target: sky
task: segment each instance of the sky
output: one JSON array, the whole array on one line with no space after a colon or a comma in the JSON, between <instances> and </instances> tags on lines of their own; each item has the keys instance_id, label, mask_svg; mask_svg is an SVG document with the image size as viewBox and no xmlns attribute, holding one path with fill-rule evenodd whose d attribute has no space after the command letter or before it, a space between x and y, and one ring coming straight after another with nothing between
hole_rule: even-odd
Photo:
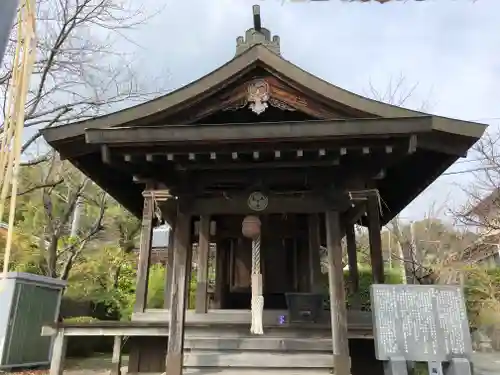
<instances>
[{"instance_id":1,"label":"sky","mask_svg":"<svg viewBox=\"0 0 500 375\"><path fill-rule=\"evenodd\" d=\"M351 3L342 1L312 2L229 0L174 0L166 2L160 13L130 35L136 43L132 48L140 66L150 72L165 72L169 88L174 89L186 84L217 68L232 58L235 52L235 39L252 25L252 4L261 5L262 25L281 37L281 52L284 58L328 82L359 94L370 95L370 85L383 92L391 81L404 77L403 91L418 85L405 105L418 110L425 104L425 109L436 115L488 123L493 130L500 124L500 24L498 20L500 0L469 1L465 0L447 0L418 2L364 3ZM441 209L440 214L445 215L448 208L455 208L467 200L462 188L472 183L472 175L465 173L448 175L440 178L408 206L402 213L403 218L417 220L428 214L431 206ZM475 162L463 159L449 170L453 172L474 169ZM158 9L157 0L148 0L146 6Z\"/></svg>"},{"instance_id":2,"label":"sky","mask_svg":"<svg viewBox=\"0 0 500 375\"><path fill-rule=\"evenodd\" d=\"M161 11L114 46L133 55L135 66L145 74L160 77L165 89L172 90L187 84L210 72L234 57L236 38L252 26L252 4L261 5L262 25L281 37L281 53L284 58L328 82L359 94L368 94L370 85L382 92L390 82L404 76L403 90L408 90L417 85L405 106L419 110L425 102L427 111L438 115L491 124L490 129L496 129L500 123L500 52L500 0L450 0L389 2L385 4L349 2L338 0L319 2L271 0L169 0L161 3L157 0L129 0L135 5L140 3L147 12ZM466 198L461 188L471 183L471 175L466 173L448 175L440 178L404 210L401 217L416 220L422 218L433 204L444 209L462 204ZM462 160L449 170L454 172L474 168L474 161Z\"/></svg>"}]
</instances>

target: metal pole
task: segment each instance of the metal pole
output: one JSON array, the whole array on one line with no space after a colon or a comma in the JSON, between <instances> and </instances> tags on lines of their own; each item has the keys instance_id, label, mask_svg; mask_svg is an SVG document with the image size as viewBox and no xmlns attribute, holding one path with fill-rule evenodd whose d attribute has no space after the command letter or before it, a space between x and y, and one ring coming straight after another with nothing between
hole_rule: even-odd
<instances>
[{"instance_id":1,"label":"metal pole","mask_svg":"<svg viewBox=\"0 0 500 375\"><path fill-rule=\"evenodd\" d=\"M10 35L12 27L18 4L18 0L1 0L2 4L0 14L0 66L2 63L8 39Z\"/></svg>"}]
</instances>

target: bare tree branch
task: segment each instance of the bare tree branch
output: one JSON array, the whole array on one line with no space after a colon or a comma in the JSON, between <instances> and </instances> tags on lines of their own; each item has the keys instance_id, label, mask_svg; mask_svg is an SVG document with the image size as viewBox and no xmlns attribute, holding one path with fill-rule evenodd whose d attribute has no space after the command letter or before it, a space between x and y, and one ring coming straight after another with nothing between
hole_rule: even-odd
<instances>
[{"instance_id":1,"label":"bare tree branch","mask_svg":"<svg viewBox=\"0 0 500 375\"><path fill-rule=\"evenodd\" d=\"M139 4L135 9L126 2L119 0L66 0L62 1L36 0L38 35L36 59L25 109L25 126L45 128L87 119L110 112L137 101L143 101L157 96L160 92L146 88L141 81L133 67L133 56L114 49L115 41L119 38L133 42L128 36L128 30L142 24L152 17L160 13L165 5L161 5L156 11L148 9L147 15ZM10 58L14 52L16 25L14 25L12 36L6 52L5 66L0 67L0 99L5 99L12 72ZM24 144L23 152L41 136L39 131Z\"/></svg>"},{"instance_id":2,"label":"bare tree branch","mask_svg":"<svg viewBox=\"0 0 500 375\"><path fill-rule=\"evenodd\" d=\"M107 195L103 193L100 200L100 209L99 214L94 224L91 229L80 241L73 245L69 248L63 251L69 251L70 254L63 266L62 271L60 275L60 279L67 280L69 276L69 273L74 262L82 252L87 244L96 234L102 230L102 223L104 216L106 208L106 201Z\"/></svg>"},{"instance_id":3,"label":"bare tree branch","mask_svg":"<svg viewBox=\"0 0 500 375\"><path fill-rule=\"evenodd\" d=\"M28 167L35 166L48 161L51 159L51 155L49 154L45 154L29 161L20 163L21 166L24 167Z\"/></svg>"},{"instance_id":4,"label":"bare tree branch","mask_svg":"<svg viewBox=\"0 0 500 375\"><path fill-rule=\"evenodd\" d=\"M59 179L59 180L51 182L47 182L43 184L33 186L17 194L17 196L21 196L29 194L39 189L42 189L50 187L52 188L64 182L64 179Z\"/></svg>"}]
</instances>

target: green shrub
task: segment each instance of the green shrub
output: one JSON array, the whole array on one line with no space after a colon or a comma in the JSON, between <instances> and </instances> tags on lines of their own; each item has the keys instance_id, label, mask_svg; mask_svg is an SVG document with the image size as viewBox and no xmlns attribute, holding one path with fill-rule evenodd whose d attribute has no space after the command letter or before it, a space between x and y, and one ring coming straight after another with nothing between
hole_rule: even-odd
<instances>
[{"instance_id":1,"label":"green shrub","mask_svg":"<svg viewBox=\"0 0 500 375\"><path fill-rule=\"evenodd\" d=\"M360 305L362 311L371 311L370 291L370 287L373 283L372 278L372 272L370 268L366 267L360 267L358 271L359 273L359 291L357 296L350 292L349 287L349 271L344 271L344 283L345 287L347 304L348 308L353 306L356 298L358 298ZM399 284L402 282L400 270L395 269L385 269L385 283L390 284ZM328 275L328 274L322 274L325 298L325 307L329 309Z\"/></svg>"},{"instance_id":2,"label":"green shrub","mask_svg":"<svg viewBox=\"0 0 500 375\"><path fill-rule=\"evenodd\" d=\"M166 271L164 266L160 264L156 264L150 267L149 277L148 292L147 308L156 309L163 308L164 304L165 283ZM135 290L132 290L128 297L128 302L121 308L120 315L122 320L130 320L132 313L135 300ZM189 293L189 308L192 309L195 307L196 279L196 272L193 270L190 283Z\"/></svg>"},{"instance_id":3,"label":"green shrub","mask_svg":"<svg viewBox=\"0 0 500 375\"><path fill-rule=\"evenodd\" d=\"M166 275L165 267L160 264L156 264L151 266L149 276L148 295L148 299L147 304L148 308L163 308L164 302L165 279Z\"/></svg>"},{"instance_id":4,"label":"green shrub","mask_svg":"<svg viewBox=\"0 0 500 375\"><path fill-rule=\"evenodd\" d=\"M429 375L428 366L428 364L427 363L418 362L414 364L416 365L415 366L412 372L411 370L410 373L413 373L413 375Z\"/></svg>"},{"instance_id":5,"label":"green shrub","mask_svg":"<svg viewBox=\"0 0 500 375\"><path fill-rule=\"evenodd\" d=\"M500 328L500 320L499 316L500 310L500 267L494 268L489 268L477 266L470 266L465 269L465 285L464 292L465 292L470 324L475 328Z\"/></svg>"}]
</instances>

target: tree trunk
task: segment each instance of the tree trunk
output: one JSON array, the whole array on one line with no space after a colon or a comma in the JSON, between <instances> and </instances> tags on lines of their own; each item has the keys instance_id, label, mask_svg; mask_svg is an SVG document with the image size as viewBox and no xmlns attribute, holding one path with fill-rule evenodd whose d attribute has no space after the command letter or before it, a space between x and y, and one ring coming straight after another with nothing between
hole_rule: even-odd
<instances>
[{"instance_id":1,"label":"tree trunk","mask_svg":"<svg viewBox=\"0 0 500 375\"><path fill-rule=\"evenodd\" d=\"M58 277L57 276L57 254L58 242L59 238L57 236L53 235L52 234L47 250L47 260L48 276L54 278Z\"/></svg>"}]
</instances>

